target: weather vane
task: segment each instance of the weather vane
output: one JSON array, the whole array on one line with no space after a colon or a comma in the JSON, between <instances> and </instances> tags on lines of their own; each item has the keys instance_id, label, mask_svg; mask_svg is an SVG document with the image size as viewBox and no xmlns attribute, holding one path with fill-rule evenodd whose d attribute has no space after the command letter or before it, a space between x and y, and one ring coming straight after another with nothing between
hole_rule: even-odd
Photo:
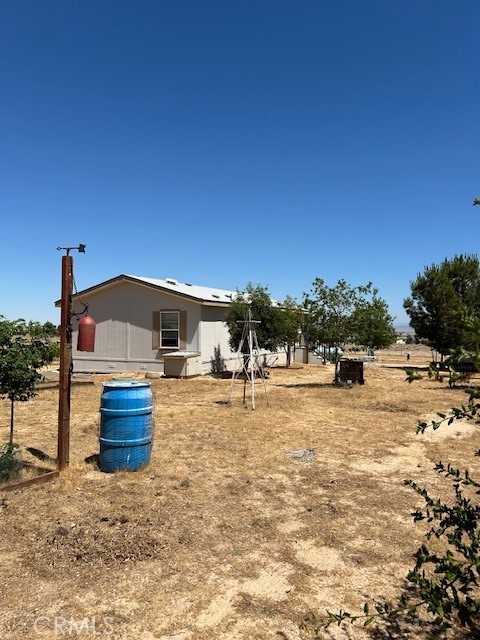
<instances>
[{"instance_id":1,"label":"weather vane","mask_svg":"<svg viewBox=\"0 0 480 640\"><path fill-rule=\"evenodd\" d=\"M67 251L66 252L67 257L69 255L71 250L77 250L81 253L85 253L86 244L79 244L79 246L77 247L57 247L57 251L63 250Z\"/></svg>"}]
</instances>

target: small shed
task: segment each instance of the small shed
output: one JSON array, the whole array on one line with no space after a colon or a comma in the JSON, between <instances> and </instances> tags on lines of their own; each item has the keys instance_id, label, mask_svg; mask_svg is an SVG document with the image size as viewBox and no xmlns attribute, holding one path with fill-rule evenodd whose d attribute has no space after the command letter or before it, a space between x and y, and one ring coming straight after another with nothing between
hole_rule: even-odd
<instances>
[{"instance_id":1,"label":"small shed","mask_svg":"<svg viewBox=\"0 0 480 640\"><path fill-rule=\"evenodd\" d=\"M201 360L201 355L199 352L191 351L178 351L164 354L164 377L187 378L203 374L202 373Z\"/></svg>"}]
</instances>

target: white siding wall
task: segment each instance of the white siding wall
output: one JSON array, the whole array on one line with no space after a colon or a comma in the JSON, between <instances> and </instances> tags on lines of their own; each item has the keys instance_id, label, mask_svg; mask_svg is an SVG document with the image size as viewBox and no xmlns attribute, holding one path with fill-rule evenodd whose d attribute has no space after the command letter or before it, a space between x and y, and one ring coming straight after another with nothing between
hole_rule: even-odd
<instances>
[{"instance_id":1,"label":"white siding wall","mask_svg":"<svg viewBox=\"0 0 480 640\"><path fill-rule=\"evenodd\" d=\"M177 309L187 312L187 350L200 351L199 329L200 315L200 305L175 296L159 293L149 288L121 281L110 288L82 296L82 301L89 304L89 314L96 322L95 352L91 353L76 351L78 323L74 316L73 323L73 349L74 371L102 372L127 371L163 371L163 360L161 351L152 348L153 312L166 309ZM75 303L73 308L80 311L83 305Z\"/></svg>"},{"instance_id":2,"label":"white siding wall","mask_svg":"<svg viewBox=\"0 0 480 640\"><path fill-rule=\"evenodd\" d=\"M211 370L211 361L214 356L214 349L220 345L220 355L224 360L227 369L232 371L241 364L237 359L237 353L231 350L229 344L229 332L224 320L227 309L220 308L204 307L202 311L201 336L202 352L202 365L203 373L209 373ZM265 353L265 361L268 366L284 366L286 363L286 355L284 351L276 353L265 352L260 350L261 354Z\"/></svg>"},{"instance_id":3,"label":"white siding wall","mask_svg":"<svg viewBox=\"0 0 480 640\"><path fill-rule=\"evenodd\" d=\"M200 373L209 373L212 368L211 362L214 357L214 349L220 346L220 354L229 370L234 370L236 363L236 354L230 350L228 329L224 322L226 308L206 306L143 286L125 281L121 281L105 289L82 295L82 301L89 304L89 315L96 321L96 332L95 349L94 353L78 352L76 348L77 343L78 321L73 317L73 350L74 372L107 372L164 371L163 355L159 349L152 349L153 313L162 310L176 310L185 311L187 316L187 338L186 351L201 352L199 367ZM267 361L270 366L284 363L284 354L269 354ZM80 312L82 305L76 302L73 309Z\"/></svg>"},{"instance_id":4,"label":"white siding wall","mask_svg":"<svg viewBox=\"0 0 480 640\"><path fill-rule=\"evenodd\" d=\"M236 353L231 351L229 344L229 332L224 320L227 308L202 307L201 338L202 368L204 373L211 372L211 361L214 356L214 349L220 346L220 356L225 359L226 368L230 370L234 369L236 357Z\"/></svg>"},{"instance_id":5,"label":"white siding wall","mask_svg":"<svg viewBox=\"0 0 480 640\"><path fill-rule=\"evenodd\" d=\"M89 360L94 358L100 362L122 360L127 358L129 305L128 304L127 285L123 284L114 288L105 290L101 296L97 294L89 297L82 297L82 301L89 304L89 315L96 321L95 351L91 353L77 352L78 322L74 316L72 323L73 327L73 335L72 339L73 345L74 370L81 369L80 364L77 368L77 360ZM75 311L80 311L83 307L78 303L74 303L73 307ZM103 367L108 367L106 362ZM88 366L86 370L91 370Z\"/></svg>"}]
</instances>

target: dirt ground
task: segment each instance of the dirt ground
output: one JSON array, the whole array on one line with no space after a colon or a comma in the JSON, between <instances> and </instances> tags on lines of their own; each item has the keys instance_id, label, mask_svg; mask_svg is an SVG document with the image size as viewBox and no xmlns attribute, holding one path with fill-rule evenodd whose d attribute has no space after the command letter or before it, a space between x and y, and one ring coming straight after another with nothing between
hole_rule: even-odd
<instances>
[{"instance_id":1,"label":"dirt ground","mask_svg":"<svg viewBox=\"0 0 480 640\"><path fill-rule=\"evenodd\" d=\"M186 380L151 379L154 398L154 443L150 465L137 472L102 473L97 467L100 399L107 376L74 379L72 390L70 467L55 481L0 495L0 559L2 575L0 587L0 639L72 637L110 637L121 640L296 640L313 636L299 630L300 621L310 611L360 610L365 599L398 596L425 528L412 522L411 514L423 501L402 482L409 477L440 496L449 485L432 470L438 459L475 469L479 460L472 455L480 446L479 430L473 425L457 423L422 436L414 432L418 422L466 401L465 391L426 379L411 384L405 383L406 348L377 354L377 361L365 365L365 385L332 388L333 365L306 365L271 369L266 386L256 385L256 411L242 404L242 382L234 387L231 406L226 405L232 382L208 376ZM25 461L40 463L39 456L56 457L58 388L46 385L32 401L16 406L16 435ZM369 639L368 632L356 627L334 628L321 632L320 638ZM411 348L410 366L425 366L432 357L428 349ZM8 440L9 404L3 401L0 416L0 441ZM424 638L418 630L409 635L406 629L401 637Z\"/></svg>"}]
</instances>

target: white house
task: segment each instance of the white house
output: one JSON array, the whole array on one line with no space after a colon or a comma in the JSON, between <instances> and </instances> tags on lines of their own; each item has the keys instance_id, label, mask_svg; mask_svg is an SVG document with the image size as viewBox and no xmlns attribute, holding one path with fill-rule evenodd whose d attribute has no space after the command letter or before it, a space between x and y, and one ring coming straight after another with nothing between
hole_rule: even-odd
<instances>
[{"instance_id":1,"label":"white house","mask_svg":"<svg viewBox=\"0 0 480 640\"><path fill-rule=\"evenodd\" d=\"M179 282L173 278L155 279L123 274L79 292L72 297L73 312L80 314L88 305L88 313L96 322L95 348L93 352L77 351L78 322L81 316L72 318L73 371L82 372L132 372L139 371L158 372L177 377L186 377L212 372L213 363L221 362L227 369L234 369L236 362L236 354L230 350L228 329L224 321L227 309L237 292ZM284 354L269 355L270 364L284 364Z\"/></svg>"}]
</instances>

